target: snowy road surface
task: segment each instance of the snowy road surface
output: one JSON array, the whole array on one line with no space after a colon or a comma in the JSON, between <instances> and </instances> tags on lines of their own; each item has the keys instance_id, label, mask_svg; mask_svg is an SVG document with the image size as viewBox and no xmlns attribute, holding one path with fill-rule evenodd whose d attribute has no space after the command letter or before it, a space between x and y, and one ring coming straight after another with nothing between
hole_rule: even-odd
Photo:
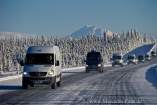
<instances>
[{"instance_id":1,"label":"snowy road surface","mask_svg":"<svg viewBox=\"0 0 157 105\"><path fill-rule=\"evenodd\" d=\"M153 74L157 64L157 59L152 60L152 61L144 63L145 64L132 65L121 67L117 66L112 68L113 67L106 67L104 73L99 73L95 72L89 73L84 73L84 68L81 68L77 70L69 75L63 76L62 83L62 87L60 87L56 89L55 90L50 88L50 86L44 85L40 85L33 87L28 88L30 89L24 90L22 89L21 84L21 78L5 81L0 82L0 101L1 105L52 105L56 104L73 105L78 104L76 105L81 105L88 104L86 105L95 104L106 104L110 105L111 103L115 105L117 104L144 105L152 105L150 104L156 105L157 103L157 79ZM65 72L63 72L63 74L68 74Z\"/></svg>"}]
</instances>

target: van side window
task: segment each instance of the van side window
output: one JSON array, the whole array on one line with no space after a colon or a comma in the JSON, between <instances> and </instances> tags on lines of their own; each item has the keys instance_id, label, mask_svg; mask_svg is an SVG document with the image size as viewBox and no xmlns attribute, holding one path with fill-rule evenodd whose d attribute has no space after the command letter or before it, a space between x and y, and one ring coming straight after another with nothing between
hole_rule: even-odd
<instances>
[{"instance_id":1,"label":"van side window","mask_svg":"<svg viewBox=\"0 0 157 105\"><path fill-rule=\"evenodd\" d=\"M57 60L56 65L57 66L59 66L59 60Z\"/></svg>"},{"instance_id":2,"label":"van side window","mask_svg":"<svg viewBox=\"0 0 157 105\"><path fill-rule=\"evenodd\" d=\"M55 63L56 61L56 53L55 55Z\"/></svg>"}]
</instances>

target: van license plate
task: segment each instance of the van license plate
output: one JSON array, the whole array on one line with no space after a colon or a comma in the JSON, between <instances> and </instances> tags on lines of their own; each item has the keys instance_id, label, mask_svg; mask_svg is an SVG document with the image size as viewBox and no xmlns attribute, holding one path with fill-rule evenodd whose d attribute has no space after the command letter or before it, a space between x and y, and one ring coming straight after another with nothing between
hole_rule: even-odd
<instances>
[{"instance_id":1,"label":"van license plate","mask_svg":"<svg viewBox=\"0 0 157 105\"><path fill-rule=\"evenodd\" d=\"M38 80L34 80L36 81L34 81L32 82L38 84L42 82Z\"/></svg>"}]
</instances>

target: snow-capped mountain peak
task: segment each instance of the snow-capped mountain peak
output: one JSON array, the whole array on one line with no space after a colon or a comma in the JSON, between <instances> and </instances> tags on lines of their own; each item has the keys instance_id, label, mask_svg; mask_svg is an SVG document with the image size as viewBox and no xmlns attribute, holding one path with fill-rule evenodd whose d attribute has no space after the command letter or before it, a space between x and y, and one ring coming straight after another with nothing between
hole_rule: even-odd
<instances>
[{"instance_id":1,"label":"snow-capped mountain peak","mask_svg":"<svg viewBox=\"0 0 157 105\"><path fill-rule=\"evenodd\" d=\"M85 26L71 34L71 35L66 36L66 38L69 37L79 38L80 37L83 35L83 36L92 35L103 36L103 35L105 31L107 35L112 37L113 36L113 32L112 32L109 30L104 29L96 26L97 25L92 26L88 25L85 25Z\"/></svg>"}]
</instances>

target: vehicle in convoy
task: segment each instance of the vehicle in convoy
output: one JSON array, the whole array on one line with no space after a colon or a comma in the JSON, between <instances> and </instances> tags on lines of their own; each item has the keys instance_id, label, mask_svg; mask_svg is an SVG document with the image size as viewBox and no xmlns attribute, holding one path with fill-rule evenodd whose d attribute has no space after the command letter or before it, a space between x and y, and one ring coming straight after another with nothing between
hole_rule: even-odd
<instances>
[{"instance_id":1,"label":"vehicle in convoy","mask_svg":"<svg viewBox=\"0 0 157 105\"><path fill-rule=\"evenodd\" d=\"M86 65L85 72L88 73L91 71L99 71L101 74L104 70L104 66L103 57L101 53L101 52L92 51L88 53L85 61L86 63Z\"/></svg>"},{"instance_id":2,"label":"vehicle in convoy","mask_svg":"<svg viewBox=\"0 0 157 105\"><path fill-rule=\"evenodd\" d=\"M151 51L151 55L152 57L156 57L156 52L155 51Z\"/></svg>"},{"instance_id":3,"label":"vehicle in convoy","mask_svg":"<svg viewBox=\"0 0 157 105\"><path fill-rule=\"evenodd\" d=\"M138 59L137 61L135 54L130 54L129 56L128 54L127 62L128 66L130 64L132 64L136 65L138 63Z\"/></svg>"},{"instance_id":4,"label":"vehicle in convoy","mask_svg":"<svg viewBox=\"0 0 157 105\"><path fill-rule=\"evenodd\" d=\"M138 55L138 62L144 62L145 60L145 56L143 55Z\"/></svg>"},{"instance_id":5,"label":"vehicle in convoy","mask_svg":"<svg viewBox=\"0 0 157 105\"><path fill-rule=\"evenodd\" d=\"M146 61L150 61L151 59L151 55L149 54L145 54L145 59Z\"/></svg>"},{"instance_id":6,"label":"vehicle in convoy","mask_svg":"<svg viewBox=\"0 0 157 105\"><path fill-rule=\"evenodd\" d=\"M22 87L23 89L27 89L29 85L32 87L35 85L33 84L47 84L51 85L51 88L54 89L58 86L62 85L61 84L61 76L62 74L60 54L59 48L56 46L30 46L27 51L25 59L20 62L20 65L25 67L23 67L22 83Z\"/></svg>"},{"instance_id":7,"label":"vehicle in convoy","mask_svg":"<svg viewBox=\"0 0 157 105\"><path fill-rule=\"evenodd\" d=\"M116 65L121 65L119 66L123 67L123 55L120 53L115 53L114 55L113 53L112 63L112 67L114 67Z\"/></svg>"}]
</instances>

